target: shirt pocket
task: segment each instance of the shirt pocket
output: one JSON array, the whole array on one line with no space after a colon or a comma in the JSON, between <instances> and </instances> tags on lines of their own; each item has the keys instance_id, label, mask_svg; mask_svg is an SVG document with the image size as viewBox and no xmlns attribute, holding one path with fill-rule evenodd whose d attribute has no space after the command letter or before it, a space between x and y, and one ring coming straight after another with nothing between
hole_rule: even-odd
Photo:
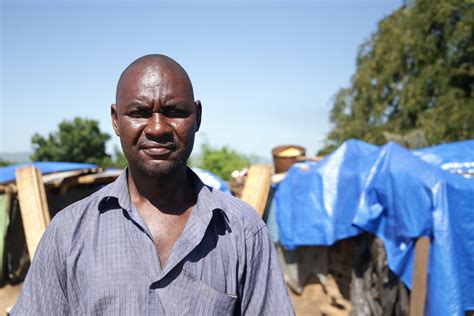
<instances>
[{"instance_id":1,"label":"shirt pocket","mask_svg":"<svg viewBox=\"0 0 474 316\"><path fill-rule=\"evenodd\" d=\"M237 296L235 295L223 293L219 291L200 281L198 281L197 287L198 289L194 308L193 315L232 315L234 311L237 300Z\"/></svg>"}]
</instances>

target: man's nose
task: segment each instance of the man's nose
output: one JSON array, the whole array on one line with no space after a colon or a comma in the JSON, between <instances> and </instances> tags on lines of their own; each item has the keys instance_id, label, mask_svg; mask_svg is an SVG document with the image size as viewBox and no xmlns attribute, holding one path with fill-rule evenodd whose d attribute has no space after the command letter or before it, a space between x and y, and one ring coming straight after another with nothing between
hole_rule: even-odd
<instances>
[{"instance_id":1,"label":"man's nose","mask_svg":"<svg viewBox=\"0 0 474 316\"><path fill-rule=\"evenodd\" d=\"M158 137L171 133L171 128L168 122L167 123L167 119L163 114L159 113L153 113L149 119L145 128L145 134L146 134L153 137Z\"/></svg>"}]
</instances>

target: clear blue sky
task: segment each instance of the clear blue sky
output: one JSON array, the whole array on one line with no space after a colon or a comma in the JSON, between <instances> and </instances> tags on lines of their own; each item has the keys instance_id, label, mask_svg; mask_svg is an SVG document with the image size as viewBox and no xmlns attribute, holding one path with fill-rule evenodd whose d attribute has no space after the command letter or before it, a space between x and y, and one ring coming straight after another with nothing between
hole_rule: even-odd
<instances>
[{"instance_id":1,"label":"clear blue sky","mask_svg":"<svg viewBox=\"0 0 474 316\"><path fill-rule=\"evenodd\" d=\"M193 82L196 96L203 104L203 124L197 138L197 147L205 138L212 146L228 145L242 152L270 158L271 148L279 144L294 143L307 147L308 154L314 154L321 146L326 134L330 129L329 113L335 93L341 88L349 85L351 76L354 72L357 49L376 29L378 21L402 5L402 1L341 1L203 1L183 2L140 1L113 3L109 1L1 1L1 73L0 152L31 151L30 138L36 131L44 135L56 129L59 121L80 116L99 120L102 130L113 135L109 114L110 104L114 102L116 81L124 67L137 57L151 53L164 53L177 60L188 72ZM114 144L120 144L114 135L108 147L110 151Z\"/></svg>"}]
</instances>

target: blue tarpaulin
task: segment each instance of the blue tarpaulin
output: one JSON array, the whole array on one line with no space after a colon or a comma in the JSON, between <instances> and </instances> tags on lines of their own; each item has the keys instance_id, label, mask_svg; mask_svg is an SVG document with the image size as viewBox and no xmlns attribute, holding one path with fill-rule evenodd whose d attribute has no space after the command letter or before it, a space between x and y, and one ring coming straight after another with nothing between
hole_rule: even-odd
<instances>
[{"instance_id":1,"label":"blue tarpaulin","mask_svg":"<svg viewBox=\"0 0 474 316\"><path fill-rule=\"evenodd\" d=\"M208 185L221 191L228 194L232 194L226 182L219 177L215 174L209 171L205 170L195 167L191 169L197 174L204 184Z\"/></svg>"},{"instance_id":2,"label":"blue tarpaulin","mask_svg":"<svg viewBox=\"0 0 474 316\"><path fill-rule=\"evenodd\" d=\"M23 167L27 165L33 165L40 170L42 174L75 170L97 168L97 165L93 164L78 163L68 162L34 162L30 163L18 164L5 167L0 167L0 184L13 181L16 177L15 173L17 168Z\"/></svg>"},{"instance_id":3,"label":"blue tarpaulin","mask_svg":"<svg viewBox=\"0 0 474 316\"><path fill-rule=\"evenodd\" d=\"M467 141L457 142L439 145L437 146L420 149L412 152L414 155L431 164L453 173L467 173L474 174L474 140L469 140Z\"/></svg>"},{"instance_id":4,"label":"blue tarpaulin","mask_svg":"<svg viewBox=\"0 0 474 316\"><path fill-rule=\"evenodd\" d=\"M387 252L388 266L411 289L414 257L414 243L419 236L430 236L431 242L426 315L464 315L465 310L474 309L474 181L449 172L451 168L442 168L448 164L455 162L469 169L474 159L474 141L460 142L412 151L393 143L378 147L356 140L346 142L333 153L320 162L307 162L293 165L275 193L275 211L278 224L281 244L290 249L300 246L315 245L330 245L338 240L357 235L364 231L373 233L383 240Z\"/></svg>"}]
</instances>

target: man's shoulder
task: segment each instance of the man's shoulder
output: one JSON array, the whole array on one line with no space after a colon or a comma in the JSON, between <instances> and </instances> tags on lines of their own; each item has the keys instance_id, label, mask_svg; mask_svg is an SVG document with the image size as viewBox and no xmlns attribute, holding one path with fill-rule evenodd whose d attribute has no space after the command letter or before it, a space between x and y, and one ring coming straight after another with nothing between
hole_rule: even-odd
<instances>
[{"instance_id":1,"label":"man's shoulder","mask_svg":"<svg viewBox=\"0 0 474 316\"><path fill-rule=\"evenodd\" d=\"M213 195L218 201L221 206L222 210L228 218L230 224L238 225L242 227L249 235L253 235L265 227L265 224L256 211L252 206L242 200L238 198L222 192L218 190L214 189Z\"/></svg>"},{"instance_id":2,"label":"man's shoulder","mask_svg":"<svg viewBox=\"0 0 474 316\"><path fill-rule=\"evenodd\" d=\"M108 184L99 190L86 197L71 204L66 207L57 213L54 217L51 223L53 227L62 228L66 230L69 228L71 229L78 226L78 222L84 221L88 216L92 216L98 213L98 206L101 201L107 194L108 189L111 184Z\"/></svg>"},{"instance_id":3,"label":"man's shoulder","mask_svg":"<svg viewBox=\"0 0 474 316\"><path fill-rule=\"evenodd\" d=\"M42 240L49 246L54 245L57 249L61 249L63 252L67 253L73 242L76 237L84 235L88 223L93 223L94 214L97 214L97 205L104 196L104 191L105 187L100 190L92 194L87 197L69 205L57 213L52 219L43 235Z\"/></svg>"},{"instance_id":4,"label":"man's shoulder","mask_svg":"<svg viewBox=\"0 0 474 316\"><path fill-rule=\"evenodd\" d=\"M86 197L75 202L66 207L57 214L64 213L72 213L77 216L81 215L82 212L86 212L88 209L93 208L97 209L98 205L103 198L106 197L110 187L114 183L110 183Z\"/></svg>"}]
</instances>

